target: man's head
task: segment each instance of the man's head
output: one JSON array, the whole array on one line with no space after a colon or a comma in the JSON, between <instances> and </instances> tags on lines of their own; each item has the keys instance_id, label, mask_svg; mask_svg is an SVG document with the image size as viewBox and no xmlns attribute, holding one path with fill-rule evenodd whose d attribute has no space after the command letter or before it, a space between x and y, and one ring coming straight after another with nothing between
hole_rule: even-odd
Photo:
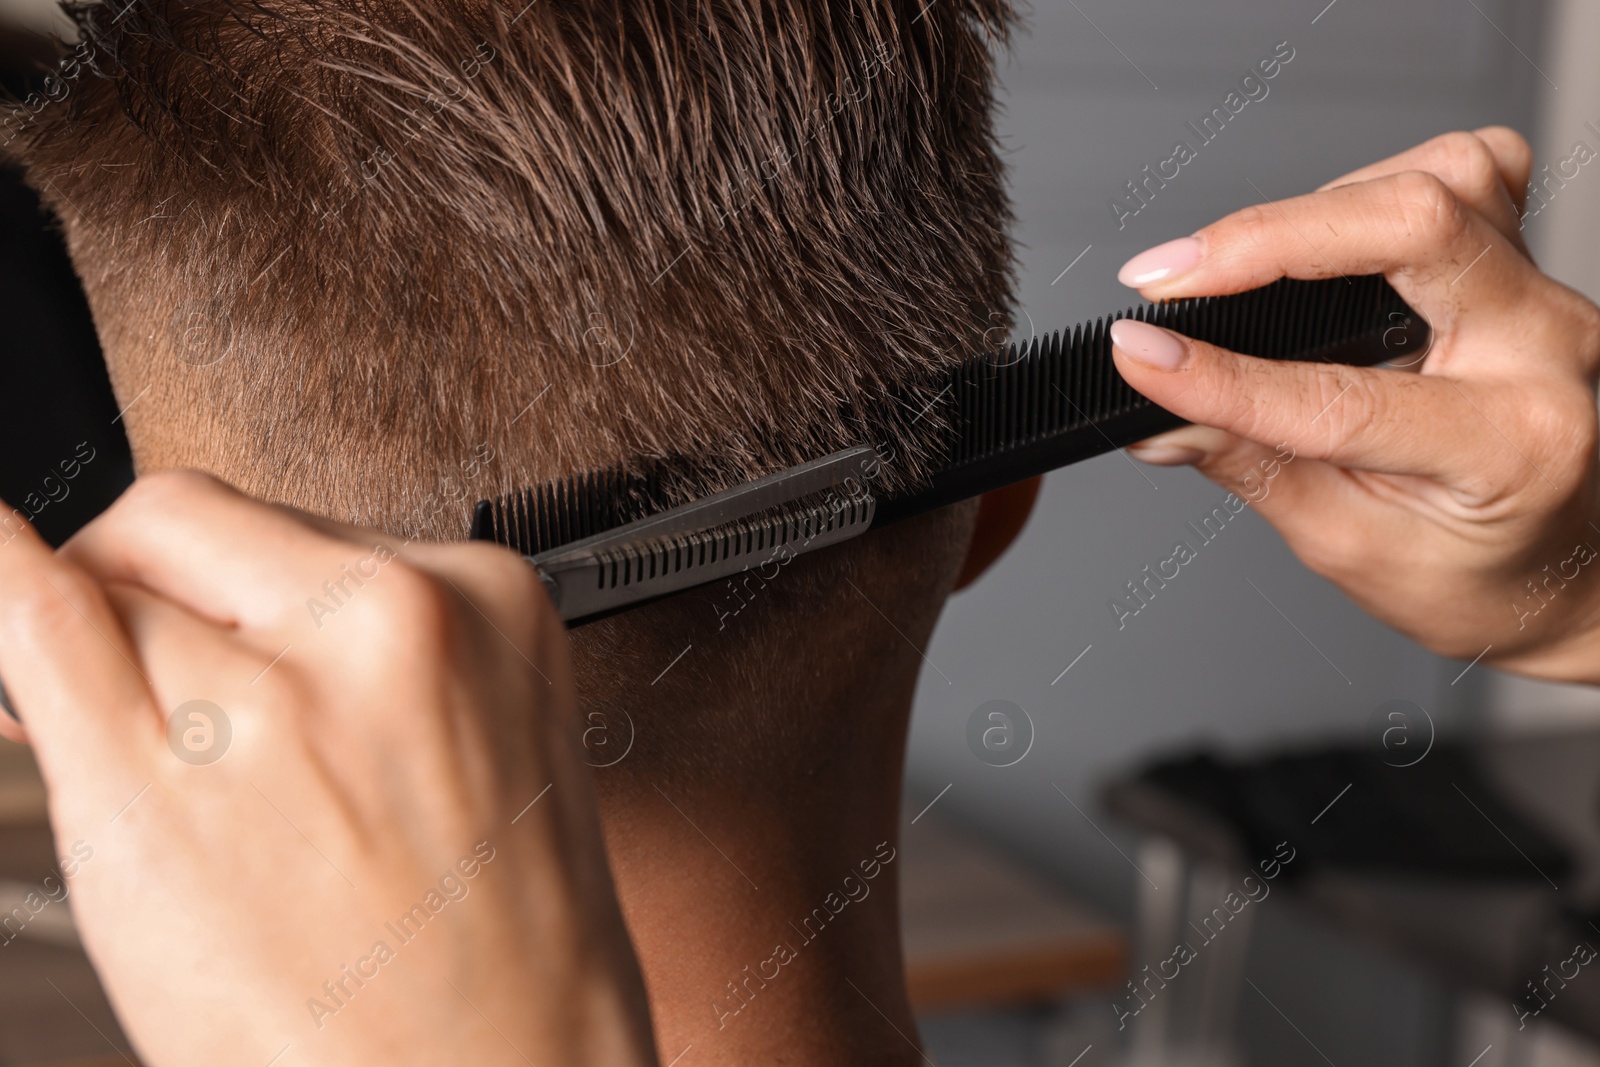
<instances>
[{"instance_id":1,"label":"man's head","mask_svg":"<svg viewBox=\"0 0 1600 1067\"><path fill-rule=\"evenodd\" d=\"M878 436L892 443L886 486L915 478L925 442L892 395L896 383L947 364L1004 332L1012 308L1008 210L992 127L993 39L1006 31L1005 0L699 0L441 0L133 0L88 8L80 62L16 143L30 180L61 216L93 309L140 468L206 468L258 496L409 535L461 537L473 500L609 464L681 456L708 470L707 490ZM837 699L869 677L907 689L924 636L962 559L973 508L945 512L802 562L759 590L744 584L737 617L694 594L585 631L577 646L588 699L622 711L645 702L739 708ZM660 752L691 756L708 737L687 714L662 732L683 735ZM708 651L647 692L671 655L700 635ZM765 722L757 748L799 739L803 729Z\"/></svg>"}]
</instances>

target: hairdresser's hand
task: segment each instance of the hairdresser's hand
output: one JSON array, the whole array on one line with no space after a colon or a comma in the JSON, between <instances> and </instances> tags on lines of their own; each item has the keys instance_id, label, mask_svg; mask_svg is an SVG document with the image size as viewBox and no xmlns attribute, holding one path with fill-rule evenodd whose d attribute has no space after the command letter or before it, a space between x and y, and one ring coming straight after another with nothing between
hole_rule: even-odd
<instances>
[{"instance_id":1,"label":"hairdresser's hand","mask_svg":"<svg viewBox=\"0 0 1600 1067\"><path fill-rule=\"evenodd\" d=\"M1530 168L1528 145L1509 129L1493 128L1441 137L1299 198L1245 209L1199 232L1191 243L1176 242L1130 261L1120 276L1151 299L1233 293L1287 276L1305 279L1381 272L1434 329L1434 343L1421 364L1406 370L1263 362L1131 323L1115 328L1117 366L1134 388L1197 425L1136 445L1135 456L1157 463L1193 463L1219 484L1257 499L1257 507L1312 569L1332 579L1368 611L1443 654L1488 662L1545 678L1600 681L1600 518L1596 514L1596 373L1600 360L1600 309L1535 268L1520 237L1519 211ZM1259 475L1282 442L1297 454L1268 484Z\"/></svg>"},{"instance_id":2,"label":"hairdresser's hand","mask_svg":"<svg viewBox=\"0 0 1600 1067\"><path fill-rule=\"evenodd\" d=\"M65 856L73 843L71 901L86 946L146 1067L332 1064L655 1064L644 991L616 903L578 737L565 632L533 574L513 555L482 545L410 545L253 501L202 475L166 474L143 478L112 509L56 553L27 528L0 535L0 673L35 747L50 793L51 820Z\"/></svg>"}]
</instances>

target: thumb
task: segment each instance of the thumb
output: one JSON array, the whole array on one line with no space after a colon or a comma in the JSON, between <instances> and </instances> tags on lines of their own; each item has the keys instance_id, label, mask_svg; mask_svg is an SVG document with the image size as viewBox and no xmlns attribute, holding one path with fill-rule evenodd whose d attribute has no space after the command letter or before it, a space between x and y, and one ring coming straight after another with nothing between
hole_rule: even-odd
<instances>
[{"instance_id":1,"label":"thumb","mask_svg":"<svg viewBox=\"0 0 1600 1067\"><path fill-rule=\"evenodd\" d=\"M1128 453L1140 461L1160 465L1190 464L1207 478L1243 500L1277 528L1303 558L1306 548L1319 544L1339 523L1356 514L1364 502L1349 474L1337 466L1300 457L1287 442L1271 447L1210 427L1190 425L1129 446Z\"/></svg>"}]
</instances>

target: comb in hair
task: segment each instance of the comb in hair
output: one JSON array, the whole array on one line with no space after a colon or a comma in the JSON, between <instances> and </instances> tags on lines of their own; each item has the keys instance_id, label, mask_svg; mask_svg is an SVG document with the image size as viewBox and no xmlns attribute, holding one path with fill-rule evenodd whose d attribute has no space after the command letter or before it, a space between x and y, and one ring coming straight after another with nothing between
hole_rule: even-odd
<instances>
[{"instance_id":1,"label":"comb in hair","mask_svg":"<svg viewBox=\"0 0 1600 1067\"><path fill-rule=\"evenodd\" d=\"M1188 337L1261 358L1368 366L1388 361L1421 359L1431 338L1428 327L1380 275L1310 281L1286 279L1240 294L1146 305L1061 332L973 356L912 397L947 409L946 431L935 452L932 475L922 483L885 496L875 489L874 527L1017 482L1112 450L1185 423L1130 388L1114 367L1108 329L1117 319L1130 318L1169 328ZM668 478L681 485L688 463L658 461L641 472L607 468L476 504L470 537L499 543L533 557L667 510L673 501Z\"/></svg>"}]
</instances>

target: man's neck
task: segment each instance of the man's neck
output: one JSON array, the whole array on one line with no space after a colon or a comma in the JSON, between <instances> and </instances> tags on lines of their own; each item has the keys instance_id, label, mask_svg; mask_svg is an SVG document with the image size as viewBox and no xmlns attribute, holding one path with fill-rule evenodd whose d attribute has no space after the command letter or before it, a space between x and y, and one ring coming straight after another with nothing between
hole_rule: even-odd
<instances>
[{"instance_id":1,"label":"man's neck","mask_svg":"<svg viewBox=\"0 0 1600 1067\"><path fill-rule=\"evenodd\" d=\"M905 989L899 940L897 834L903 726L875 743L842 748L817 765L774 767L753 776L704 775L627 790L626 798L602 791L602 814L617 888L647 983L663 1067L680 1057L679 1067L752 1064L915 1064L923 1062ZM904 723L903 706L877 720ZM865 721L878 709L861 708Z\"/></svg>"}]
</instances>

